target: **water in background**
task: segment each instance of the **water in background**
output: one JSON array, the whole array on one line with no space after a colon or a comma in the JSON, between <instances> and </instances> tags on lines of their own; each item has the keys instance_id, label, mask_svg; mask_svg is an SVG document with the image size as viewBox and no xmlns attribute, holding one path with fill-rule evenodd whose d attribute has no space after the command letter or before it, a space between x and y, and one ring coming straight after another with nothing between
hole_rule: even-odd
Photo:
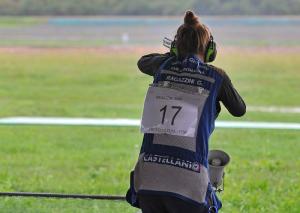
<instances>
[{"instance_id":1,"label":"water in background","mask_svg":"<svg viewBox=\"0 0 300 213\"><path fill-rule=\"evenodd\" d=\"M164 36L173 38L177 28L182 22L181 18L136 17L84 18L77 18L50 18L44 23L31 26L7 27L0 27L0 46L62 46L89 46L118 45L126 44L127 45L160 45ZM205 17L201 20L211 28L216 41L221 45L256 46L291 46L300 45L300 17L209 17Z\"/></svg>"}]
</instances>

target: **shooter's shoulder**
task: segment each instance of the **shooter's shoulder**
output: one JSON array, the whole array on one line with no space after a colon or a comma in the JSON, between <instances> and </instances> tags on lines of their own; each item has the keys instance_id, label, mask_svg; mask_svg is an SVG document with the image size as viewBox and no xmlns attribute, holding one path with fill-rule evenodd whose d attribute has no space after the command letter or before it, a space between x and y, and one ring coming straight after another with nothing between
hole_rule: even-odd
<instances>
[{"instance_id":1,"label":"shooter's shoulder","mask_svg":"<svg viewBox=\"0 0 300 213\"><path fill-rule=\"evenodd\" d=\"M213 65L208 65L209 69L210 68L219 74L223 77L228 77L224 69L218 67Z\"/></svg>"}]
</instances>

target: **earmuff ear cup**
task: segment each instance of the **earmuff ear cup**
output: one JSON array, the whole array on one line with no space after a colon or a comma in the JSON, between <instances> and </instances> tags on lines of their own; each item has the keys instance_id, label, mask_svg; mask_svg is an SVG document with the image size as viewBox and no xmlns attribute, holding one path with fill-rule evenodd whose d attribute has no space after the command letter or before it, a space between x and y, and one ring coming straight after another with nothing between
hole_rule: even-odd
<instances>
[{"instance_id":1,"label":"earmuff ear cup","mask_svg":"<svg viewBox=\"0 0 300 213\"><path fill-rule=\"evenodd\" d=\"M217 50L216 43L214 41L212 35L210 39L210 40L207 45L207 47L205 53L205 60L206 64L208 62L213 62L215 59L217 55Z\"/></svg>"}]
</instances>

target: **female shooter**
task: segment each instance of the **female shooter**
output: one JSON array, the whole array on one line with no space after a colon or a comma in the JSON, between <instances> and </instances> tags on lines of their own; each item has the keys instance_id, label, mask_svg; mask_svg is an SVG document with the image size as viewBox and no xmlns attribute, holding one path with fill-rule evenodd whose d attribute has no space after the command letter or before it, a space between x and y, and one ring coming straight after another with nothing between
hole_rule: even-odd
<instances>
[{"instance_id":1,"label":"female shooter","mask_svg":"<svg viewBox=\"0 0 300 213\"><path fill-rule=\"evenodd\" d=\"M224 105L231 114L238 117L243 116L246 111L245 103L233 86L227 74L221 69L206 63L213 62L217 54L216 45L212 35L208 28L200 22L193 12L187 11L184 18L184 23L178 29L175 38L175 44L170 53L162 54L150 54L142 57L138 62L139 69L144 73L154 77L153 83L148 90L145 101L141 129L144 134L143 142L138 161L132 174L130 188L127 194L127 200L131 205L141 208L143 213L193 213L216 212L222 207L212 188L208 175L208 140L214 129L214 123L221 109L220 102Z\"/></svg>"}]
</instances>

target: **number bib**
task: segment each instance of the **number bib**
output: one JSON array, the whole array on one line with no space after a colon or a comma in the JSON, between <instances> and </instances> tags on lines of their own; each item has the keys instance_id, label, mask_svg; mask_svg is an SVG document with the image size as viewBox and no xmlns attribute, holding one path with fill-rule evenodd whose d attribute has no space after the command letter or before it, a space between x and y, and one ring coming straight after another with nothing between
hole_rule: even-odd
<instances>
[{"instance_id":1,"label":"number bib","mask_svg":"<svg viewBox=\"0 0 300 213\"><path fill-rule=\"evenodd\" d=\"M144 107L141 124L141 132L145 133L164 134L176 135L178 136L195 137L198 124L199 120L199 115L200 109L201 113L208 94L195 94L187 93L182 91L164 87L151 86L148 90L145 100Z\"/></svg>"}]
</instances>

